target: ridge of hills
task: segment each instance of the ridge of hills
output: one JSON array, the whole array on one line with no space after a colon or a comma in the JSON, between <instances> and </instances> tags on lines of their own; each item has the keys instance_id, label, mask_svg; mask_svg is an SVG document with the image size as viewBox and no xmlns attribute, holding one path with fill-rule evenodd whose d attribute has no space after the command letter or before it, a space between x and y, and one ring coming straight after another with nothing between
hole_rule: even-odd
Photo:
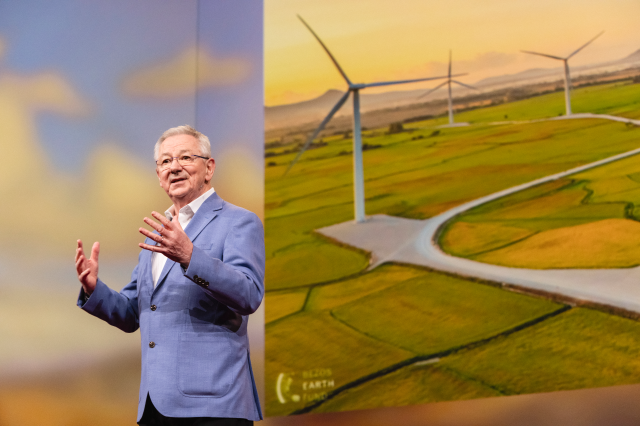
<instances>
[{"instance_id":1,"label":"ridge of hills","mask_svg":"<svg viewBox=\"0 0 640 426\"><path fill-rule=\"evenodd\" d=\"M318 97L300 102L273 106L265 106L265 130L281 129L286 127L304 125L322 120L345 92L337 89L330 89ZM562 78L562 66L546 68L533 68L516 73L484 78L472 84L484 91L544 82ZM429 89L415 89L413 90L398 90L380 93L370 93L362 92L360 96L362 113L385 109L401 107L419 103L418 98ZM573 78L583 75L616 70L635 65L640 66L640 49L620 59L571 68ZM333 118L351 116L352 104L351 97ZM427 100L446 99L446 90L434 92ZM454 96L461 96L470 93L470 89L455 87Z\"/></svg>"}]
</instances>

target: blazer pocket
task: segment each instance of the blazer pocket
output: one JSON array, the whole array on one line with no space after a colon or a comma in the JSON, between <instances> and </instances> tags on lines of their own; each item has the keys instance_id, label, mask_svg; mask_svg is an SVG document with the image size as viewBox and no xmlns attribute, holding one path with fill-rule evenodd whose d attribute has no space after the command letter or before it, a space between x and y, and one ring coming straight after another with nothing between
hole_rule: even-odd
<instances>
[{"instance_id":1,"label":"blazer pocket","mask_svg":"<svg viewBox=\"0 0 640 426\"><path fill-rule=\"evenodd\" d=\"M202 250L208 255L215 258L221 258L223 245L223 241L219 242L205 242L207 243L199 242L194 242L194 246Z\"/></svg>"},{"instance_id":2,"label":"blazer pocket","mask_svg":"<svg viewBox=\"0 0 640 426\"><path fill-rule=\"evenodd\" d=\"M183 332L180 336L178 351L178 389L184 396L205 397L222 397L228 393L243 367L242 358L243 352L241 348L236 348L237 344L227 336L225 332Z\"/></svg>"},{"instance_id":3,"label":"blazer pocket","mask_svg":"<svg viewBox=\"0 0 640 426\"><path fill-rule=\"evenodd\" d=\"M208 251L212 249L213 243L193 243L195 246L203 250Z\"/></svg>"}]
</instances>

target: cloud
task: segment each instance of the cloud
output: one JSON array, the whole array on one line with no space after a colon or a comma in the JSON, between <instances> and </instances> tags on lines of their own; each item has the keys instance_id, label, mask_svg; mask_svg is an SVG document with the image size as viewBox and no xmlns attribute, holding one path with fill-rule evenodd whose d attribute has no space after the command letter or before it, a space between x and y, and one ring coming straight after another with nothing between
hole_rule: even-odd
<instances>
[{"instance_id":1,"label":"cloud","mask_svg":"<svg viewBox=\"0 0 640 426\"><path fill-rule=\"evenodd\" d=\"M0 75L0 127L2 131L4 148L10 150L14 157L24 159L24 161L7 161L0 170L0 197L4 199L16 197L24 192L23 184L30 182L40 185L48 170L46 156L39 142L35 117L38 111L46 110L59 114L75 117L88 113L90 107L62 76L51 73L44 73L26 76L8 73ZM25 161L30 165L25 168Z\"/></svg>"},{"instance_id":2,"label":"cloud","mask_svg":"<svg viewBox=\"0 0 640 426\"><path fill-rule=\"evenodd\" d=\"M171 98L193 95L196 87L196 78L198 89L232 86L241 83L250 75L251 65L248 60L238 57L217 58L205 49L189 48L168 61L152 65L141 69L128 76L123 80L122 87L126 95L134 97Z\"/></svg>"},{"instance_id":3,"label":"cloud","mask_svg":"<svg viewBox=\"0 0 640 426\"><path fill-rule=\"evenodd\" d=\"M85 117L92 109L90 103L83 99L65 78L53 72L45 72L35 75L3 74L0 78L0 90L4 97L10 98L13 103L22 105L31 110L45 110L72 117Z\"/></svg>"}]
</instances>

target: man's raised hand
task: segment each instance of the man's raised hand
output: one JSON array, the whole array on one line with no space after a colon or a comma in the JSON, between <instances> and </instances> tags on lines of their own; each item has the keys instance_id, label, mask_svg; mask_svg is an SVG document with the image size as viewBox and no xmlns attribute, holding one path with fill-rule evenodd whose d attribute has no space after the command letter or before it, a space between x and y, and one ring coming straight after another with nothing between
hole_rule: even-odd
<instances>
[{"instance_id":1,"label":"man's raised hand","mask_svg":"<svg viewBox=\"0 0 640 426\"><path fill-rule=\"evenodd\" d=\"M94 242L91 252L91 256L88 260L84 254L83 245L81 240L77 240L77 246L75 259L78 278L86 294L91 295L95 288L97 283L98 271L98 262L100 246L99 242Z\"/></svg>"},{"instance_id":2,"label":"man's raised hand","mask_svg":"<svg viewBox=\"0 0 640 426\"><path fill-rule=\"evenodd\" d=\"M144 228L139 228L139 232L160 245L151 245L143 243L138 244L141 248L162 254L186 268L189 265L193 249L193 244L182 228L177 215L170 221L164 216L154 211L151 215L160 222L160 224L153 220L146 217L142 220L160 234L156 234Z\"/></svg>"}]
</instances>

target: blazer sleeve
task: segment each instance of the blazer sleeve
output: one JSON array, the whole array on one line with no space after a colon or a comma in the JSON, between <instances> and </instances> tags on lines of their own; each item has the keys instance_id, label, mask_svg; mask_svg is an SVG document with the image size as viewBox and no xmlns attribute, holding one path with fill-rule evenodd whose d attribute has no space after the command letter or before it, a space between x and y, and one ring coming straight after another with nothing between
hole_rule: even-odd
<instances>
[{"instance_id":1,"label":"blazer sleeve","mask_svg":"<svg viewBox=\"0 0 640 426\"><path fill-rule=\"evenodd\" d=\"M265 253L264 240L264 233L261 221L256 215L247 211L245 215L241 215L227 235L224 243L222 260L210 256L203 250L194 245L190 264L185 272L185 276L206 290L217 300L242 315L249 315L258 309L264 294Z\"/></svg>"},{"instance_id":2,"label":"blazer sleeve","mask_svg":"<svg viewBox=\"0 0 640 426\"><path fill-rule=\"evenodd\" d=\"M139 313L137 297L138 266L136 266L131 277L131 281L119 292L111 289L99 279L93 292L89 298L85 300L85 294L82 288L77 303L77 305L82 309L89 313L126 332L135 332L139 327Z\"/></svg>"}]
</instances>

